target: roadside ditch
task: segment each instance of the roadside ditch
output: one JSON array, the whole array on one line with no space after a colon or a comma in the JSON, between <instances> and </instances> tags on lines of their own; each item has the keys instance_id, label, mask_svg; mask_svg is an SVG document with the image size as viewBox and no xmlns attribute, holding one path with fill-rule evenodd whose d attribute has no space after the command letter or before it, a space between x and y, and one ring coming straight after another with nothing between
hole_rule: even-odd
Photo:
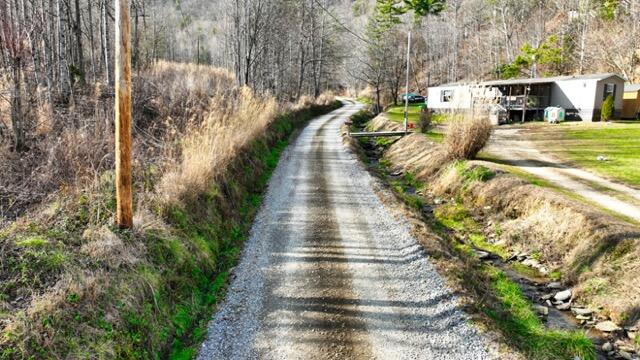
<instances>
[{"instance_id":1,"label":"roadside ditch","mask_svg":"<svg viewBox=\"0 0 640 360\"><path fill-rule=\"evenodd\" d=\"M367 113L357 113L343 129L345 139L373 174L383 181L411 214L414 231L438 268L462 295L464 307L477 315L479 322L487 328L498 328L507 344L532 359L639 359L640 339L638 329L637 282L627 282L625 287L620 282L637 277L637 267L631 258L637 251L637 231L609 217L583 208L544 189L540 189L497 168L475 161L442 161L440 146L417 133L403 138L374 138L354 140L347 136L347 131L392 131L398 125L380 117L373 119Z\"/></svg>"}]
</instances>

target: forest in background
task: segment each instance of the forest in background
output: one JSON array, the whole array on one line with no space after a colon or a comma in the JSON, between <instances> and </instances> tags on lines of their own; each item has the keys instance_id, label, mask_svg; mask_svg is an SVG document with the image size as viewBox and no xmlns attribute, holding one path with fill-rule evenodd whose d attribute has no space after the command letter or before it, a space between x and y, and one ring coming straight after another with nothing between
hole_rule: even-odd
<instances>
[{"instance_id":1,"label":"forest in background","mask_svg":"<svg viewBox=\"0 0 640 360\"><path fill-rule=\"evenodd\" d=\"M364 90L369 97L377 99L377 110L398 100L404 86L407 32L412 31L410 91L425 93L428 85L484 79L606 72L618 73L632 83L640 81L640 0L429 0L429 9L419 16L401 10L411 1L397 0L178 0L131 0L132 55L137 87L149 85L141 74L159 60L207 65L228 69L233 74L235 85L251 87L257 94L274 97L281 102L295 102L303 95L317 96L326 90L356 94ZM64 139L111 137L113 90L114 2L105 0L0 0L0 170L4 174L0 183L0 214L10 214L68 182L74 171L62 171L60 176L47 168L56 162L56 151L73 152ZM138 117L155 110L148 105L150 99L136 99ZM101 161L99 167L111 164L110 147Z\"/></svg>"}]
</instances>

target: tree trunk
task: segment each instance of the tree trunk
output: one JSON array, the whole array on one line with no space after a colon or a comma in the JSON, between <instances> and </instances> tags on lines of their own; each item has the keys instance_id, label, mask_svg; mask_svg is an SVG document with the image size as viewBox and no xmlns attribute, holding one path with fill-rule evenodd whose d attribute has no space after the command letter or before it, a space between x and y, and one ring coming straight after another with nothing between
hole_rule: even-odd
<instances>
[{"instance_id":1,"label":"tree trunk","mask_svg":"<svg viewBox=\"0 0 640 360\"><path fill-rule=\"evenodd\" d=\"M380 85L376 85L376 106L375 113L378 114L381 112L381 100L380 98L381 90L379 86Z\"/></svg>"},{"instance_id":2,"label":"tree trunk","mask_svg":"<svg viewBox=\"0 0 640 360\"><path fill-rule=\"evenodd\" d=\"M13 91L11 105L11 114L12 126L14 134L14 147L16 151L23 151L25 148L25 134L22 107L22 88L21 84L22 80L22 62L19 54L15 54L12 64L13 80Z\"/></svg>"},{"instance_id":3,"label":"tree trunk","mask_svg":"<svg viewBox=\"0 0 640 360\"><path fill-rule=\"evenodd\" d=\"M87 9L88 16L89 28L90 48L91 64L93 81L95 82L97 78L96 63L95 53L94 34L93 16L92 12L93 12L92 0L88 0L88 11Z\"/></svg>"},{"instance_id":4,"label":"tree trunk","mask_svg":"<svg viewBox=\"0 0 640 360\"><path fill-rule=\"evenodd\" d=\"M109 47L109 37L108 14L108 10L107 8L108 4L106 0L102 2L102 15L103 37L103 52L105 72L105 80L108 85L112 85L111 72L110 62Z\"/></svg>"},{"instance_id":5,"label":"tree trunk","mask_svg":"<svg viewBox=\"0 0 640 360\"><path fill-rule=\"evenodd\" d=\"M75 4L76 20L74 26L75 38L76 36L77 65L80 76L81 81L84 82L85 73L84 62L84 57L82 37L81 17L81 13L80 4L79 0L75 0Z\"/></svg>"},{"instance_id":6,"label":"tree trunk","mask_svg":"<svg viewBox=\"0 0 640 360\"><path fill-rule=\"evenodd\" d=\"M67 62L66 41L66 36L65 29L67 20L66 13L62 8L61 0L56 0L56 12L58 19L57 25L58 47L58 61L59 83L59 90L61 98L65 101L67 100L71 90L69 72L69 67Z\"/></svg>"},{"instance_id":7,"label":"tree trunk","mask_svg":"<svg viewBox=\"0 0 640 360\"><path fill-rule=\"evenodd\" d=\"M133 67L139 71L140 66L139 61L140 63L139 56L139 11L138 2L136 1L133 6L134 14L134 23L133 46Z\"/></svg>"}]
</instances>

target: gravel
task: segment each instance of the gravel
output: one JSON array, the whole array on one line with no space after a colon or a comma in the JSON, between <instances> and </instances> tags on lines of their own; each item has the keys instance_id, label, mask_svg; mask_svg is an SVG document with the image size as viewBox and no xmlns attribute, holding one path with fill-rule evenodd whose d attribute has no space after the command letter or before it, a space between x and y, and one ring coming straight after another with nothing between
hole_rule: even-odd
<instances>
[{"instance_id":1,"label":"gravel","mask_svg":"<svg viewBox=\"0 0 640 360\"><path fill-rule=\"evenodd\" d=\"M352 104L312 121L283 155L272 177L264 203L257 216L239 264L233 272L228 294L209 325L208 337L200 349L199 359L490 359L487 342L467 321L454 296L431 265L422 248L410 234L408 226L396 221L372 190L380 186L342 144L338 128L349 115L360 109Z\"/></svg>"}]
</instances>

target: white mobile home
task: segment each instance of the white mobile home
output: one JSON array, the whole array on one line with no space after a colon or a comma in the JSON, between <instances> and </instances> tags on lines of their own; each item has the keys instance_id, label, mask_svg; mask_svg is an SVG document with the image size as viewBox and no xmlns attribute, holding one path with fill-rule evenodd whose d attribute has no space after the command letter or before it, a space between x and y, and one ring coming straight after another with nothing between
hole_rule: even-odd
<instances>
[{"instance_id":1,"label":"white mobile home","mask_svg":"<svg viewBox=\"0 0 640 360\"><path fill-rule=\"evenodd\" d=\"M470 85L466 84L448 84L443 86L431 87L428 90L427 105L428 109L441 110L459 110L470 109L472 105L471 102L472 98Z\"/></svg>"},{"instance_id":2,"label":"white mobile home","mask_svg":"<svg viewBox=\"0 0 640 360\"><path fill-rule=\"evenodd\" d=\"M617 117L622 109L624 81L621 77L615 74L594 74L592 75L566 76L543 78L496 80L467 84L455 84L429 88L428 99L428 107L437 111L469 110L483 104L498 104L505 108L512 119L519 120L524 116L528 119L539 118L546 107L553 106L565 108L569 119L588 121L599 121L602 103L607 96L613 95Z\"/></svg>"}]
</instances>

